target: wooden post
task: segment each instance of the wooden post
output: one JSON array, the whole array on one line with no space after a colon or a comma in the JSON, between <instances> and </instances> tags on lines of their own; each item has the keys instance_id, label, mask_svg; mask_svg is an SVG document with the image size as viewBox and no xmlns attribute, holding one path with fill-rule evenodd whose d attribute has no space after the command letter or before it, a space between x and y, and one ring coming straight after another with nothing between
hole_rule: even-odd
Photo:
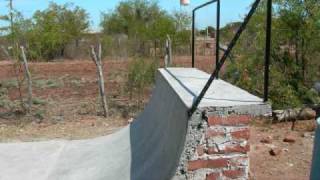
<instances>
[{"instance_id":1,"label":"wooden post","mask_svg":"<svg viewBox=\"0 0 320 180\"><path fill-rule=\"evenodd\" d=\"M98 56L95 51L94 46L91 46L91 54L92 60L93 60L95 64L97 69L98 81L99 89L102 105L104 116L105 117L109 116L108 115L108 109L106 97L105 92L104 81L102 65L101 56L102 51L101 48L101 44L99 44L98 49Z\"/></svg>"},{"instance_id":2,"label":"wooden post","mask_svg":"<svg viewBox=\"0 0 320 180\"><path fill-rule=\"evenodd\" d=\"M171 44L171 40L169 35L167 35L166 45L166 49L165 62L165 67L167 67L171 66L172 62L172 51Z\"/></svg>"},{"instance_id":3,"label":"wooden post","mask_svg":"<svg viewBox=\"0 0 320 180\"><path fill-rule=\"evenodd\" d=\"M28 64L25 53L24 48L23 46L20 46L21 51L22 55L23 63L25 70L25 74L27 79L28 93L28 106L27 111L30 112L32 105L33 101L32 103L32 81L31 74L28 67Z\"/></svg>"}]
</instances>

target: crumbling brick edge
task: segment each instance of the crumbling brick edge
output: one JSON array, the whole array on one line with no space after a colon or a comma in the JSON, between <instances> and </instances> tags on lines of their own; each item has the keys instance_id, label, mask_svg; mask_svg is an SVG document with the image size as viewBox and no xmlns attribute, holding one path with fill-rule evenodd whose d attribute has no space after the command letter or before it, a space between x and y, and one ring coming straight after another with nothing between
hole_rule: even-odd
<instances>
[{"instance_id":1,"label":"crumbling brick edge","mask_svg":"<svg viewBox=\"0 0 320 180\"><path fill-rule=\"evenodd\" d=\"M176 173L173 179L193 179L200 180L239 179L244 180L249 178L249 160L248 153L250 149L249 139L250 135L249 123L251 119L257 116L271 116L271 106L267 104L258 104L256 105L251 105L228 107L207 107L198 109L190 119L188 125L185 146L178 165Z\"/></svg>"}]
</instances>

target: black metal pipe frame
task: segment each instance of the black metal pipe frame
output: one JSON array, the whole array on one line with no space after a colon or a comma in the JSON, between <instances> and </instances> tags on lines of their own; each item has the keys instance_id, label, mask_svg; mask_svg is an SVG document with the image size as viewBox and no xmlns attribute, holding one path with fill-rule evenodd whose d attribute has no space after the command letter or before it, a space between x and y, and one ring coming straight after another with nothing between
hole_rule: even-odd
<instances>
[{"instance_id":1,"label":"black metal pipe frame","mask_svg":"<svg viewBox=\"0 0 320 180\"><path fill-rule=\"evenodd\" d=\"M219 49L220 43L220 0L218 0L217 3L217 17L216 22L217 20L216 29L216 57L215 64L216 66L214 67L217 67L219 62L219 57L220 47ZM217 76L216 78L219 78L219 72Z\"/></svg>"},{"instance_id":2,"label":"black metal pipe frame","mask_svg":"<svg viewBox=\"0 0 320 180\"><path fill-rule=\"evenodd\" d=\"M207 2L193 9L192 14L192 67L196 66L195 65L195 16L196 11L206 6L216 2L218 1L219 3L219 14L220 12L220 0L214 0ZM220 23L220 13L219 15L219 25ZM218 15L217 16L218 18Z\"/></svg>"},{"instance_id":3,"label":"black metal pipe frame","mask_svg":"<svg viewBox=\"0 0 320 180\"><path fill-rule=\"evenodd\" d=\"M268 101L269 87L269 72L270 60L271 46L271 42L272 18L272 0L268 0L267 3L267 16L266 33L266 39L265 56L265 64L264 81L264 102L266 102Z\"/></svg>"},{"instance_id":4,"label":"black metal pipe frame","mask_svg":"<svg viewBox=\"0 0 320 180\"><path fill-rule=\"evenodd\" d=\"M244 21L239 28L234 37L229 44L227 49L226 51L221 58L221 60L219 61L217 66L211 75L209 79L199 95L193 103L192 107L189 109L188 114L190 117L195 112L204 96L207 91L211 85L214 79L217 77L220 70L236 43L242 33L246 27L251 18L256 10L260 2L260 0L256 0L253 4L248 14L245 18Z\"/></svg>"}]
</instances>

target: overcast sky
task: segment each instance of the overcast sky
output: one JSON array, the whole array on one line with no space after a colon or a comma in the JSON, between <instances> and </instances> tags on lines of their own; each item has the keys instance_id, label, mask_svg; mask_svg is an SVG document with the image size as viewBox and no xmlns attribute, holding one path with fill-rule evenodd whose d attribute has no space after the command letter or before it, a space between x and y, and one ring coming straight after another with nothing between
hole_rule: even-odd
<instances>
[{"instance_id":1,"label":"overcast sky","mask_svg":"<svg viewBox=\"0 0 320 180\"><path fill-rule=\"evenodd\" d=\"M107 12L115 8L121 0L51 0L57 4L72 3L85 9L89 13L91 24L91 30L99 30L100 16L101 12ZM221 0L221 22L222 26L228 23L241 20L249 9L250 5L255 0ZM50 0L13 0L15 8L21 12L26 17L31 17L33 13L37 10L42 10L48 7ZM197 15L197 27L202 28L208 26L208 25L215 26L216 21L215 20L216 6L217 5L213 4L199 11ZM170 12L174 10L183 10L189 12L191 15L191 10L195 7L199 5L208 1L209 0L190 0L190 5L186 7L180 7L180 0L158 0L160 7ZM6 0L0 0L0 15L7 14L8 10ZM0 26L5 24L2 22L0 22Z\"/></svg>"}]
</instances>

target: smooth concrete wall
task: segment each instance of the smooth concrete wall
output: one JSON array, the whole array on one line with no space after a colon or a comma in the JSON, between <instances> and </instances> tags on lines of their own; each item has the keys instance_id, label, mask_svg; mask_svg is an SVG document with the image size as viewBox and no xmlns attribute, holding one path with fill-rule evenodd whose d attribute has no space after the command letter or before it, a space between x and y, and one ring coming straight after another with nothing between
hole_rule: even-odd
<instances>
[{"instance_id":1,"label":"smooth concrete wall","mask_svg":"<svg viewBox=\"0 0 320 180\"><path fill-rule=\"evenodd\" d=\"M44 142L6 143L0 144L0 180L109 180L163 180L170 179L174 174L184 145L187 128L188 119L187 114L187 108L162 74L159 72L157 76L156 85L151 100L142 113L132 124L111 135L92 139L71 141L57 140Z\"/></svg>"},{"instance_id":2,"label":"smooth concrete wall","mask_svg":"<svg viewBox=\"0 0 320 180\"><path fill-rule=\"evenodd\" d=\"M320 118L318 118L317 121L317 126L316 135L314 141L313 159L312 164L311 170L311 174L310 179L313 180L319 180L320 178Z\"/></svg>"},{"instance_id":3,"label":"smooth concrete wall","mask_svg":"<svg viewBox=\"0 0 320 180\"><path fill-rule=\"evenodd\" d=\"M16 143L0 143L0 180L110 180L165 180L170 179L175 174L181 154L187 155L189 150L188 146L196 147L194 141L196 141L192 128L188 130L189 120L187 112L207 81L210 75L199 70L191 68L170 68L158 70L156 84L150 101L141 114L134 122L115 133L107 136L84 140L76 140L72 141L62 140L55 140L42 142ZM258 108L254 112L257 114L269 112L269 108L265 106L261 99L222 80L215 80L213 85L209 89L199 107L221 112L217 108L222 107L227 108L253 105ZM195 114L194 119L201 119L202 112ZM184 148L187 132L189 140ZM199 131L199 128L195 127L194 132ZM246 108L243 110L248 111L253 108ZM244 109L238 108L237 112Z\"/></svg>"}]
</instances>

